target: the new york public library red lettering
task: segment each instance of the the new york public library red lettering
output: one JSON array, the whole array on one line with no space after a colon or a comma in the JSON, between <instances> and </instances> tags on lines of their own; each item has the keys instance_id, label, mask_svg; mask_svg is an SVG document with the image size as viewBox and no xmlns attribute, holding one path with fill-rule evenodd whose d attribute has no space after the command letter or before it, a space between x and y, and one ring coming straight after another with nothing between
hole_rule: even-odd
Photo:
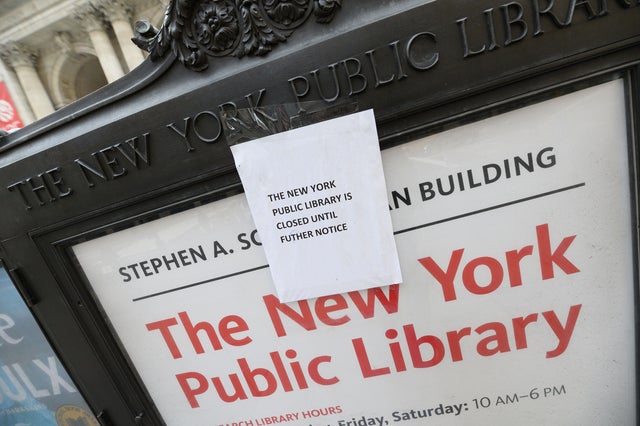
<instances>
[{"instance_id":1,"label":"the new york public library red lettering","mask_svg":"<svg viewBox=\"0 0 640 426\"><path fill-rule=\"evenodd\" d=\"M383 345L371 335L334 341L336 346L345 345L349 347L355 371L359 372L363 380L375 377L434 367L446 363L462 362L472 356L488 357L503 353L524 350L539 352L546 358L560 357L569 347L583 305L577 302L565 310L545 310L479 324L472 324L453 330L437 330L437 324L410 323L380 331L386 340ZM505 249L503 257L482 256L467 258L464 248L453 250L442 263L431 256L416 259L427 273L421 285L439 285L445 303L455 303L464 290L472 297L489 297L501 287L503 291L529 285L537 285L560 276L569 276L580 272L570 254L576 235L561 236L547 224L535 226L535 241L518 247ZM216 366L216 375L195 371L185 371L175 375L178 385L192 408L197 408L213 399L227 403L254 398L268 397L277 393L299 391L318 386L331 386L342 381L332 363L334 357L330 345L314 356L300 354L290 347L263 354L250 353L223 367L231 370L220 375L220 365ZM394 285L284 304L273 294L263 295L263 305L276 338L286 337L293 331L311 332L320 328L344 326L354 320L365 321L378 316L399 314L401 285ZM212 351L221 351L230 346L243 346L252 344L251 327L241 315L227 315L214 322L196 320L185 311L145 325L149 332L156 332L174 360L189 355L202 355ZM551 338L545 348L529 347L528 332L543 329ZM185 336L190 343L189 347L178 346ZM480 268L489 273L478 279L476 273ZM522 272L531 270L532 264L537 274Z\"/></svg>"}]
</instances>

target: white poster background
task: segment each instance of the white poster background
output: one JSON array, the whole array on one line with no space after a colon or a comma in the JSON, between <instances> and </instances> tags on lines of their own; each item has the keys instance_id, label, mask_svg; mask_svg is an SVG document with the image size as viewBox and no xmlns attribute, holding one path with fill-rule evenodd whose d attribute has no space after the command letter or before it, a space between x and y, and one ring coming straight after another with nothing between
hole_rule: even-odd
<instances>
[{"instance_id":1,"label":"white poster background","mask_svg":"<svg viewBox=\"0 0 640 426\"><path fill-rule=\"evenodd\" d=\"M167 425L269 425L358 426L362 424L451 425L632 425L636 423L634 305L629 179L623 81L613 81L383 151L390 206L405 283L395 286L291 303L268 310L277 301L262 248L246 242L254 228L244 196L236 196L74 246L74 253ZM472 172L477 182L486 164L513 164L514 156L535 158L542 151L540 166L487 184L422 201L420 184ZM124 282L118 268L201 245L208 260ZM275 374L274 353L283 361L290 388L280 382L270 395L252 396L239 363ZM199 354L180 321L180 313L191 321L229 330L237 316L246 321L248 331L238 327L221 349L215 350L204 330L197 335L203 346ZM428 258L453 275L456 300L445 301L441 284L418 260ZM552 278L542 279L537 231L548 228L549 245L556 255ZM478 285L488 287L499 267L505 272L499 286L486 294L473 294L463 286L464 269L470 269ZM165 320L182 357L173 358L159 330L147 331L147 324ZM234 377L247 398L223 403L212 382L216 377L232 395ZM521 285L511 286L506 262L520 252ZM175 376L187 373L196 378L188 381L198 407L191 406ZM562 256L580 270L569 274L558 266ZM420 360L434 359L438 340L443 350L431 366L420 365ZM310 370L335 383L322 385L310 378ZM268 389L267 379L253 378L259 389ZM294 378L296 365L306 381L306 386ZM450 259L463 248L458 267ZM397 199L408 194L410 205ZM571 311L575 321L569 326Z\"/></svg>"},{"instance_id":2,"label":"white poster background","mask_svg":"<svg viewBox=\"0 0 640 426\"><path fill-rule=\"evenodd\" d=\"M386 190L373 110L368 110L243 143L231 147L254 220L261 237L273 280L280 300L287 302L380 286L402 281L386 196Z\"/></svg>"}]
</instances>

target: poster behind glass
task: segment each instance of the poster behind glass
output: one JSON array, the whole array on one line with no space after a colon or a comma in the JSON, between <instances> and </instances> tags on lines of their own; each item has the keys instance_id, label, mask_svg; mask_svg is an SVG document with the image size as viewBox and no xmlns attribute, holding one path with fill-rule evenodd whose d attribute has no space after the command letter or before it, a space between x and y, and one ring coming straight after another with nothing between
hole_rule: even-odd
<instances>
[{"instance_id":1,"label":"poster behind glass","mask_svg":"<svg viewBox=\"0 0 640 426\"><path fill-rule=\"evenodd\" d=\"M73 250L94 291L166 423L172 426L261 426L282 424L299 426L424 425L637 425L633 233L624 81L618 79L383 150L382 155L389 205L403 279L400 284L288 303L278 300L265 255L244 195L237 195L75 245ZM283 233L297 234L298 223L320 218L303 210L282 217ZM324 221L314 222L319 229L342 219L328 205ZM359 247L354 245L350 254L358 257Z\"/></svg>"},{"instance_id":2,"label":"poster behind glass","mask_svg":"<svg viewBox=\"0 0 640 426\"><path fill-rule=\"evenodd\" d=\"M6 270L0 267L0 426L98 426L97 420L92 416L86 403L49 344L12 282Z\"/></svg>"}]
</instances>

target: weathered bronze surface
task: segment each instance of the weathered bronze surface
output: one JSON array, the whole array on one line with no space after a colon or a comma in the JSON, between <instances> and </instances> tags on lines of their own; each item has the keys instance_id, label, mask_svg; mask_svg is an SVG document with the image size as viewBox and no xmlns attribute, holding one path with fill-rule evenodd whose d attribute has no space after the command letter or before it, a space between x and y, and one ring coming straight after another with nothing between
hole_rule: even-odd
<instances>
[{"instance_id":1,"label":"weathered bronze surface","mask_svg":"<svg viewBox=\"0 0 640 426\"><path fill-rule=\"evenodd\" d=\"M446 1L264 0L175 0L170 3L163 26L156 32L141 24L136 43L150 53L150 57L127 76L17 132L0 137L0 256L10 268L20 272L23 293L34 302L32 309L91 405L113 424L162 424L97 306L72 265L69 248L92 232L109 232L241 190L229 146L229 132L224 121L240 116L240 110L285 105L291 116L303 121L316 109L331 108L343 102L375 110L382 148L584 85L593 80L624 76L629 83L629 97L636 107L629 119L630 129L638 129L638 67L640 63L640 0L558 0L554 2L487 0Z\"/></svg>"}]
</instances>

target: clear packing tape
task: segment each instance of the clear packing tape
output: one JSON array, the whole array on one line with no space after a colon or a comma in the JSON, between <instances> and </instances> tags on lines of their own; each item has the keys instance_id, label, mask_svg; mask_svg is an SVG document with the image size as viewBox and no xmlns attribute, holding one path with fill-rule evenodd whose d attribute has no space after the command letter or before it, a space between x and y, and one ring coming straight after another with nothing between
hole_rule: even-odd
<instances>
[{"instance_id":1,"label":"clear packing tape","mask_svg":"<svg viewBox=\"0 0 640 426\"><path fill-rule=\"evenodd\" d=\"M222 114L222 121L228 145L234 145L282 132L357 112L359 110L357 101L350 99L336 101L329 106L323 101L314 101L299 103L272 105L253 108L237 109L233 111L233 115L226 113Z\"/></svg>"}]
</instances>

